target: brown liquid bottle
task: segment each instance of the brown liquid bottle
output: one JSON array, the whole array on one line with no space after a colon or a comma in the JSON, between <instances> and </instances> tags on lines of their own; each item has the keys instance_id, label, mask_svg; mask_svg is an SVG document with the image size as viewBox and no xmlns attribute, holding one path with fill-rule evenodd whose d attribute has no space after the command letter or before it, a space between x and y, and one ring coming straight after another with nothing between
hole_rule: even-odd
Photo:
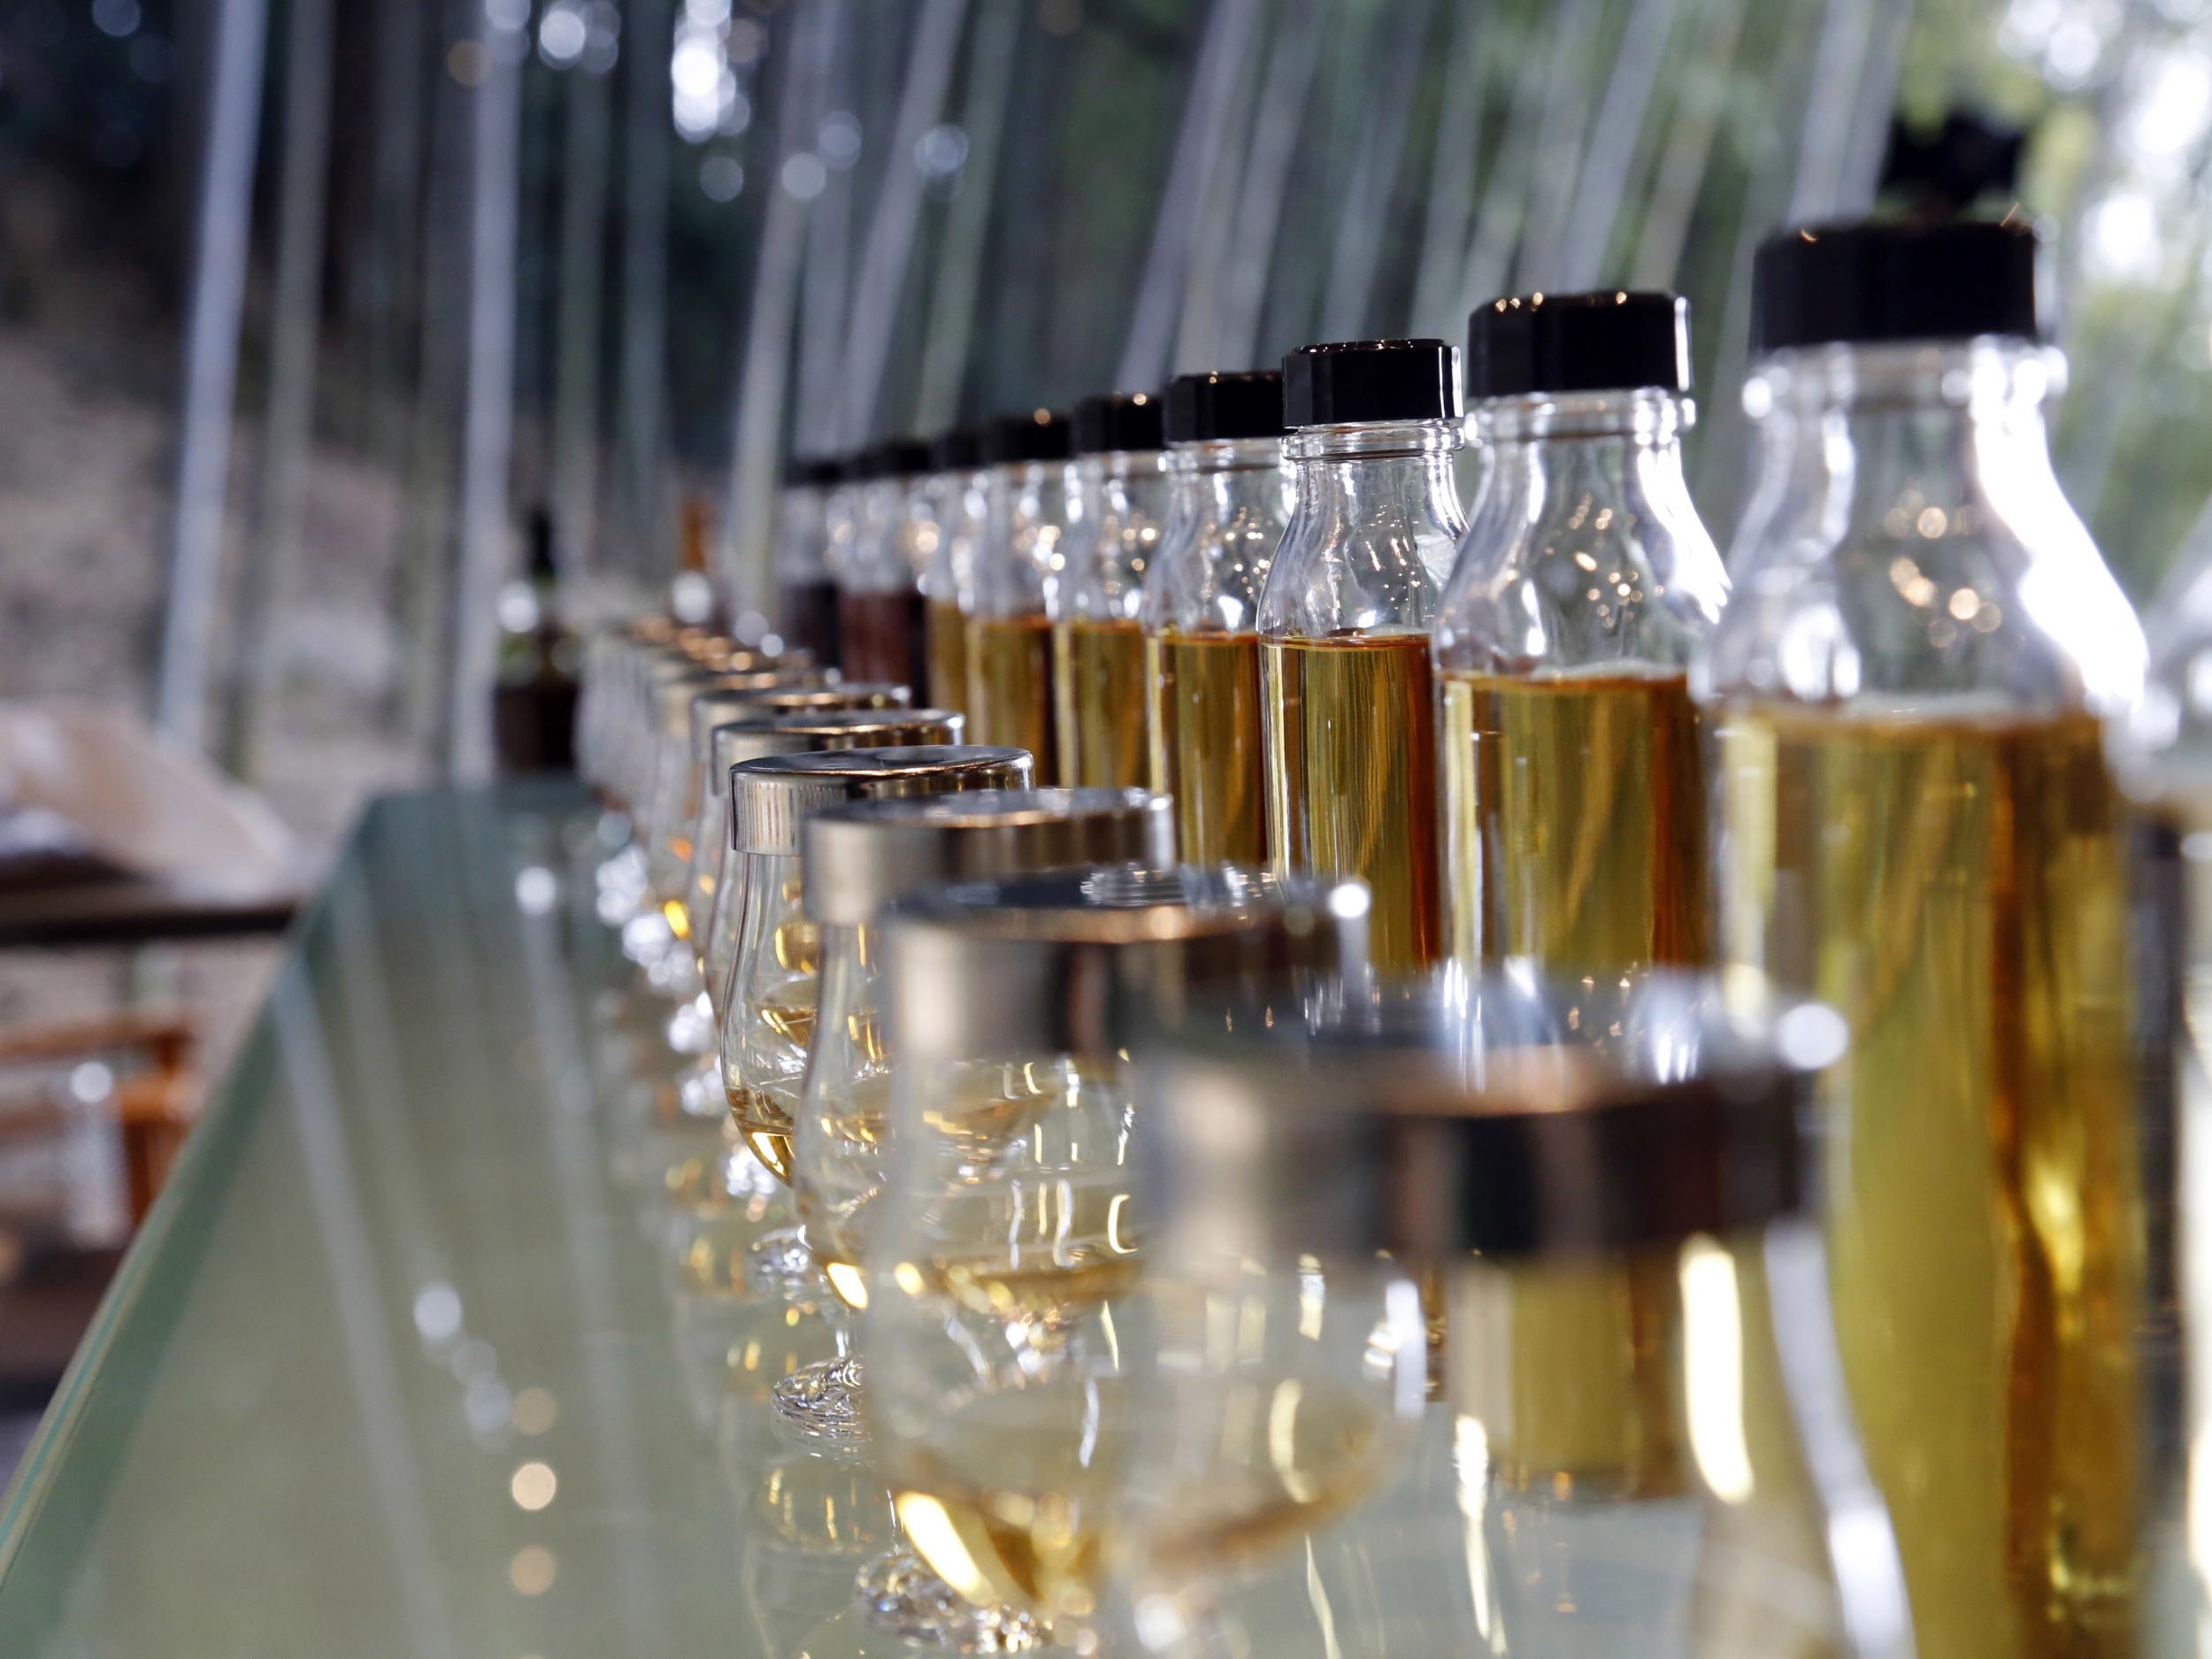
<instances>
[{"instance_id":1,"label":"brown liquid bottle","mask_svg":"<svg viewBox=\"0 0 2212 1659\"><path fill-rule=\"evenodd\" d=\"M1046 597L1048 578L1057 560L1069 520L1065 472L1071 449L1071 424L1065 416L1042 409L993 419L984 427L981 449L989 472L987 524L977 555L974 599L966 630L968 696L973 741L1023 748L1033 755L1039 781L1057 781L1063 774L1056 741L1051 635Z\"/></svg>"},{"instance_id":2,"label":"brown liquid bottle","mask_svg":"<svg viewBox=\"0 0 2212 1659\"><path fill-rule=\"evenodd\" d=\"M913 440L892 440L870 450L863 461L858 526L851 552L840 576L840 643L844 672L857 679L906 685L918 691L927 678L927 640L920 570L927 554L921 536L930 521L916 501L918 488L929 465L928 447Z\"/></svg>"},{"instance_id":3,"label":"brown liquid bottle","mask_svg":"<svg viewBox=\"0 0 2212 1659\"><path fill-rule=\"evenodd\" d=\"M1374 971L1384 979L1423 973L1443 956L1434 711L1428 631L1463 523L1450 465L1462 442L1455 355L1443 341L1360 342L1305 348L1283 360L1285 450L1294 467L1297 503L1261 597L1258 619L1266 727L1265 780L1271 860L1279 870L1365 881L1373 894L1369 932Z\"/></svg>"}]
</instances>

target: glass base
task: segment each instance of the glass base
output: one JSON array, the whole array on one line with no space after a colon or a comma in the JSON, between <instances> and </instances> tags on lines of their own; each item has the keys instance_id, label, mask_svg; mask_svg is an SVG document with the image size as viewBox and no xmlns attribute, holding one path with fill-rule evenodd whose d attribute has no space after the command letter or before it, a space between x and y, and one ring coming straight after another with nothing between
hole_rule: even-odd
<instances>
[{"instance_id":1,"label":"glass base","mask_svg":"<svg viewBox=\"0 0 2212 1659\"><path fill-rule=\"evenodd\" d=\"M879 1557L862 1569L856 1582L856 1600L869 1623L911 1643L959 1654L1008 1654L1041 1652L1049 1645L1045 1629L1029 1613L1007 1606L978 1607L965 1601L915 1554L902 1549Z\"/></svg>"},{"instance_id":2,"label":"glass base","mask_svg":"<svg viewBox=\"0 0 2212 1659\"><path fill-rule=\"evenodd\" d=\"M862 1365L857 1356L846 1356L807 1365L775 1382L770 1394L774 1411L786 1426L810 1439L847 1444L866 1440L868 1432L860 1409L863 1394Z\"/></svg>"},{"instance_id":3,"label":"glass base","mask_svg":"<svg viewBox=\"0 0 2212 1659\"><path fill-rule=\"evenodd\" d=\"M800 1302L820 1302L830 1293L801 1226L778 1228L758 1236L747 1249L746 1277L748 1284L759 1294Z\"/></svg>"}]
</instances>

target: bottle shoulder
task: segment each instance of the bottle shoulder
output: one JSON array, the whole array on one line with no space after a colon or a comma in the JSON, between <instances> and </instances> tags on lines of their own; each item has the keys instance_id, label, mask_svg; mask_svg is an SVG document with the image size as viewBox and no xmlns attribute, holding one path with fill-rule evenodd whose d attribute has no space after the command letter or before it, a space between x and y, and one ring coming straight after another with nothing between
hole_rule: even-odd
<instances>
[{"instance_id":1,"label":"bottle shoulder","mask_svg":"<svg viewBox=\"0 0 2212 1659\"><path fill-rule=\"evenodd\" d=\"M1440 664L1485 672L1519 673L1615 664L1683 667L1718 626L1730 595L1727 575L1709 533L1686 502L1672 511L1638 497L1597 506L1587 495L1547 508L1515 492L1486 491L1460 545L1434 626Z\"/></svg>"},{"instance_id":2,"label":"bottle shoulder","mask_svg":"<svg viewBox=\"0 0 2212 1659\"><path fill-rule=\"evenodd\" d=\"M2002 504L1980 497L1951 509L1900 509L1836 521L1814 512L1774 524L1767 539L1740 547L1732 599L1695 674L1701 695L1825 703L1862 697L1996 699L2011 709L2123 712L2141 695L2148 655L2139 620L2080 520L2054 488L2047 497Z\"/></svg>"}]
</instances>

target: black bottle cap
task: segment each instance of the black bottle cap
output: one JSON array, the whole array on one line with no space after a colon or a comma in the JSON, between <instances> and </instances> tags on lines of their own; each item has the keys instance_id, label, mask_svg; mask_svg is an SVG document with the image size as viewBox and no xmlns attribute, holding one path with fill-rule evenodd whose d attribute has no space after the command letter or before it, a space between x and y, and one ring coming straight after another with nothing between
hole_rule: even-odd
<instances>
[{"instance_id":1,"label":"black bottle cap","mask_svg":"<svg viewBox=\"0 0 2212 1659\"><path fill-rule=\"evenodd\" d=\"M1079 455L1118 451L1156 450L1164 447L1161 397L1155 393L1096 395L1079 401L1072 415L1074 451Z\"/></svg>"},{"instance_id":2,"label":"black bottle cap","mask_svg":"<svg viewBox=\"0 0 2212 1659\"><path fill-rule=\"evenodd\" d=\"M793 457L785 465L784 483L787 488L827 488L843 480L847 464L840 458L819 457Z\"/></svg>"},{"instance_id":3,"label":"black bottle cap","mask_svg":"<svg viewBox=\"0 0 2212 1659\"><path fill-rule=\"evenodd\" d=\"M1276 371L1184 374L1171 380L1164 396L1164 440L1168 443L1281 437L1284 430L1283 377Z\"/></svg>"},{"instance_id":4,"label":"black bottle cap","mask_svg":"<svg viewBox=\"0 0 2212 1659\"><path fill-rule=\"evenodd\" d=\"M979 432L975 427L957 427L938 434L930 444L932 465L938 471L971 471L982 465L982 444Z\"/></svg>"},{"instance_id":5,"label":"black bottle cap","mask_svg":"<svg viewBox=\"0 0 2212 1659\"><path fill-rule=\"evenodd\" d=\"M1755 255L1752 347L1755 354L1814 344L1971 338L1986 334L2041 339L2037 270L2040 240L2030 222L2008 219L2002 222L1961 220L1795 227L1768 239Z\"/></svg>"},{"instance_id":6,"label":"black bottle cap","mask_svg":"<svg viewBox=\"0 0 2212 1659\"><path fill-rule=\"evenodd\" d=\"M1018 414L999 416L986 423L982 441L984 461L995 465L1017 462L1064 460L1071 454L1071 426L1066 415L1042 408Z\"/></svg>"},{"instance_id":7,"label":"black bottle cap","mask_svg":"<svg viewBox=\"0 0 2212 1659\"><path fill-rule=\"evenodd\" d=\"M1685 393L1691 382L1686 302L1670 293L1607 291L1562 295L1546 294L1500 298L1478 308L1470 317L1465 380L1468 398L1651 388Z\"/></svg>"},{"instance_id":8,"label":"black bottle cap","mask_svg":"<svg viewBox=\"0 0 2212 1659\"><path fill-rule=\"evenodd\" d=\"M1455 349L1440 339L1418 339L1318 344L1297 349L1283 358L1283 419L1286 428L1353 423L1456 419L1462 411Z\"/></svg>"},{"instance_id":9,"label":"black bottle cap","mask_svg":"<svg viewBox=\"0 0 2212 1659\"><path fill-rule=\"evenodd\" d=\"M915 438L892 438L879 443L870 453L871 476L875 478L902 477L923 473L931 470L932 449L929 444Z\"/></svg>"}]
</instances>

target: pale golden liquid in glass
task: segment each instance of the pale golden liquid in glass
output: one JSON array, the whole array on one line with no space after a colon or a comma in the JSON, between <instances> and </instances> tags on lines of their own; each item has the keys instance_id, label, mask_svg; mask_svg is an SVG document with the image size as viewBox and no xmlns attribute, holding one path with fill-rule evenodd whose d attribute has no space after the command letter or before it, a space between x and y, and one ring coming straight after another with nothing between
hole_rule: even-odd
<instances>
[{"instance_id":1,"label":"pale golden liquid in glass","mask_svg":"<svg viewBox=\"0 0 2212 1659\"><path fill-rule=\"evenodd\" d=\"M1052 655L1049 623L1042 614L1018 618L970 618L968 625L969 694L966 706L974 726L971 741L1025 749L1033 757L1036 781L1041 786L1060 778L1056 748Z\"/></svg>"},{"instance_id":2,"label":"pale golden liquid in glass","mask_svg":"<svg viewBox=\"0 0 2212 1659\"><path fill-rule=\"evenodd\" d=\"M1050 1617L1087 1615L1095 1608L1112 1503L1124 1480L1133 1402L1124 1381L1107 1379L1087 1389L1072 1386L979 1396L932 1432L928 1444L900 1448L894 1482L896 1509L908 1541L964 1595L978 1602L1010 1601ZM1380 1418L1369 1401L1286 1380L1263 1385L1223 1381L1249 1396L1248 1407L1225 1410L1215 1479L1177 1512L1157 1517L1141 1548L1177 1577L1202 1578L1271 1556L1301 1533L1326 1521L1364 1496L1379 1471L1376 1451Z\"/></svg>"},{"instance_id":3,"label":"pale golden liquid in glass","mask_svg":"<svg viewBox=\"0 0 2212 1659\"><path fill-rule=\"evenodd\" d=\"M733 1119L749 1148L779 1179L789 1186L795 1165L795 1127L791 1108L801 1081L795 1075L784 1086L772 1090L732 1081L725 1066L726 1092ZM810 1044L816 1020L816 1009L796 1004L769 1004L756 1010L757 1018L777 1037L802 1052Z\"/></svg>"},{"instance_id":4,"label":"pale golden liquid in glass","mask_svg":"<svg viewBox=\"0 0 2212 1659\"><path fill-rule=\"evenodd\" d=\"M1149 712L1149 787L1172 798L1179 856L1185 863L1263 864L1267 853L1261 659L1259 639L1253 634L1192 634L1171 631L1147 637L1145 643Z\"/></svg>"},{"instance_id":5,"label":"pale golden liquid in glass","mask_svg":"<svg viewBox=\"0 0 2212 1659\"><path fill-rule=\"evenodd\" d=\"M1682 674L1594 673L1517 680L1448 671L1441 674L1448 886L1454 956L1468 964L1521 956L1567 975L1609 974L1660 964L1702 964L1710 959L1706 782L1698 717Z\"/></svg>"},{"instance_id":6,"label":"pale golden liquid in glass","mask_svg":"<svg viewBox=\"0 0 2212 1659\"><path fill-rule=\"evenodd\" d=\"M1086 620L1065 621L1054 627L1056 720L1063 782L1070 786L1122 788L1144 787L1146 769L1144 642L1139 626L1133 620Z\"/></svg>"},{"instance_id":7,"label":"pale golden liquid in glass","mask_svg":"<svg viewBox=\"0 0 2212 1659\"><path fill-rule=\"evenodd\" d=\"M1271 857L1279 870L1333 879L1359 878L1372 888L1369 947L1375 969L1386 975L1417 973L1432 965L1441 955L1435 717L1427 635L1402 634L1348 639L1266 641L1263 680L1269 716L1266 776Z\"/></svg>"},{"instance_id":8,"label":"pale golden liquid in glass","mask_svg":"<svg viewBox=\"0 0 2212 1659\"><path fill-rule=\"evenodd\" d=\"M926 602L926 620L929 701L933 707L964 712L969 705L967 622L954 601L932 597Z\"/></svg>"},{"instance_id":9,"label":"pale golden liquid in glass","mask_svg":"<svg viewBox=\"0 0 2212 1659\"><path fill-rule=\"evenodd\" d=\"M1723 935L1728 956L1834 1003L1850 1020L1854 1048L1832 1081L1829 1109L1839 1115L1830 1232L1836 1317L1855 1409L1900 1539L1921 1653L1970 1659L2134 1652L2139 1382L2131 1339L2140 1301L2142 1207L2131 1102L2124 880L2117 803L2090 717L1934 720L1747 706L1720 718L1722 782L1729 840Z\"/></svg>"}]
</instances>

